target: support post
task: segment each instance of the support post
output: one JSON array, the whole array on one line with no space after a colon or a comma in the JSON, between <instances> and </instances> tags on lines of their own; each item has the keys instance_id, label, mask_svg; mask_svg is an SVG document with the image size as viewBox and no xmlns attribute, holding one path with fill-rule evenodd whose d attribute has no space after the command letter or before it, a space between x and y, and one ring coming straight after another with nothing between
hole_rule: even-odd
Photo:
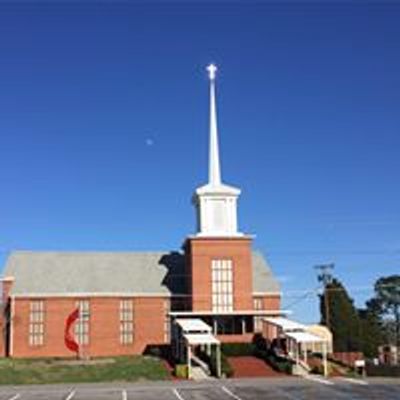
<instances>
[{"instance_id":1,"label":"support post","mask_svg":"<svg viewBox=\"0 0 400 400\"><path fill-rule=\"evenodd\" d=\"M217 335L217 321L215 317L213 320L213 334L216 335Z\"/></svg>"},{"instance_id":2,"label":"support post","mask_svg":"<svg viewBox=\"0 0 400 400\"><path fill-rule=\"evenodd\" d=\"M308 351L307 346L307 345L308 344L304 343L304 361L307 365L308 363L308 358L307 349Z\"/></svg>"},{"instance_id":3,"label":"support post","mask_svg":"<svg viewBox=\"0 0 400 400\"><path fill-rule=\"evenodd\" d=\"M191 370L191 348L188 342L187 347L187 359L188 375L188 379L191 379L192 375Z\"/></svg>"},{"instance_id":4,"label":"support post","mask_svg":"<svg viewBox=\"0 0 400 400\"><path fill-rule=\"evenodd\" d=\"M220 378L221 376L221 351L220 344L217 344L216 347L216 357L217 357L216 361L217 377Z\"/></svg>"},{"instance_id":5,"label":"support post","mask_svg":"<svg viewBox=\"0 0 400 400\"><path fill-rule=\"evenodd\" d=\"M324 376L327 377L328 375L328 371L327 354L327 345L325 340L323 343L323 358Z\"/></svg>"}]
</instances>

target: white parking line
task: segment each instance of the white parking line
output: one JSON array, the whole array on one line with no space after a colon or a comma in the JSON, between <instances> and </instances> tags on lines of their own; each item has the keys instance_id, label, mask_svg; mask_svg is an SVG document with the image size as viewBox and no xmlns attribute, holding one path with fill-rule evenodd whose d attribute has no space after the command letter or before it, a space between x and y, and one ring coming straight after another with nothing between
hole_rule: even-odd
<instances>
[{"instance_id":1,"label":"white parking line","mask_svg":"<svg viewBox=\"0 0 400 400\"><path fill-rule=\"evenodd\" d=\"M365 381L360 379L344 377L343 377L338 378L338 379L352 383L362 385L368 385L368 382Z\"/></svg>"},{"instance_id":2,"label":"white parking line","mask_svg":"<svg viewBox=\"0 0 400 400\"><path fill-rule=\"evenodd\" d=\"M334 385L334 383L323 378L313 375L305 375L304 378L309 380L312 381L320 383L327 385Z\"/></svg>"},{"instance_id":3,"label":"white parking line","mask_svg":"<svg viewBox=\"0 0 400 400\"><path fill-rule=\"evenodd\" d=\"M185 400L182 396L178 391L177 389L174 389L172 390L176 397L180 400Z\"/></svg>"},{"instance_id":4,"label":"white parking line","mask_svg":"<svg viewBox=\"0 0 400 400\"><path fill-rule=\"evenodd\" d=\"M236 400L242 400L241 398L232 392L227 388L224 386L222 386L221 389L230 396Z\"/></svg>"},{"instance_id":5,"label":"white parking line","mask_svg":"<svg viewBox=\"0 0 400 400\"><path fill-rule=\"evenodd\" d=\"M7 400L15 400L19 399L21 395L19 393L10 398Z\"/></svg>"},{"instance_id":6,"label":"white parking line","mask_svg":"<svg viewBox=\"0 0 400 400\"><path fill-rule=\"evenodd\" d=\"M65 399L66 400L71 400L74 396L76 392L75 390L72 390Z\"/></svg>"},{"instance_id":7,"label":"white parking line","mask_svg":"<svg viewBox=\"0 0 400 400\"><path fill-rule=\"evenodd\" d=\"M128 391L124 390L122 392L122 400L127 400L128 399L127 392Z\"/></svg>"}]
</instances>

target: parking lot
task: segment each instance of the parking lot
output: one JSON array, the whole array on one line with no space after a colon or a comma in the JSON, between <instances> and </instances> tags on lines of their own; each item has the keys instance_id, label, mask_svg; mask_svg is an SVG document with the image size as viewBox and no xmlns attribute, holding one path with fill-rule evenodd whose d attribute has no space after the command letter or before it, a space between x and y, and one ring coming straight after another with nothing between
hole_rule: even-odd
<instances>
[{"instance_id":1,"label":"parking lot","mask_svg":"<svg viewBox=\"0 0 400 400\"><path fill-rule=\"evenodd\" d=\"M400 400L400 381L392 379L371 379L363 381L339 378L329 380L321 379L315 380L296 378L276 379L251 379L207 381L201 383L187 382L173 382L146 384L129 384L63 385L41 386L0 387L0 400L119 400L240 400L270 400L337 399L359 400L370 399Z\"/></svg>"}]
</instances>

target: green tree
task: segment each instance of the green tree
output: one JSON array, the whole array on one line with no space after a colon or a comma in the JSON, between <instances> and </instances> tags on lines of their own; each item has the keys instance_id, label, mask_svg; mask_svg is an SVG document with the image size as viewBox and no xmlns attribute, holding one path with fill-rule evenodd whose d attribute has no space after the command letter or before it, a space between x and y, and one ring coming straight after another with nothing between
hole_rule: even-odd
<instances>
[{"instance_id":1,"label":"green tree","mask_svg":"<svg viewBox=\"0 0 400 400\"><path fill-rule=\"evenodd\" d=\"M345 288L339 280L333 278L331 282L326 284L323 293L320 298L321 324L325 325L332 331L333 337L333 348L335 352L362 351L361 321L358 312Z\"/></svg>"},{"instance_id":2,"label":"green tree","mask_svg":"<svg viewBox=\"0 0 400 400\"><path fill-rule=\"evenodd\" d=\"M381 318L373 301L367 301L365 309L360 309L359 314L361 326L361 331L362 351L365 356L369 358L377 357L378 353L378 347L385 343L385 333L383 329L384 326Z\"/></svg>"},{"instance_id":3,"label":"green tree","mask_svg":"<svg viewBox=\"0 0 400 400\"><path fill-rule=\"evenodd\" d=\"M369 302L369 307L374 309L376 313L384 320L386 325L391 328L394 333L394 341L399 351L400 345L400 275L390 275L392 276L383 277L377 280L374 287L375 295Z\"/></svg>"}]
</instances>

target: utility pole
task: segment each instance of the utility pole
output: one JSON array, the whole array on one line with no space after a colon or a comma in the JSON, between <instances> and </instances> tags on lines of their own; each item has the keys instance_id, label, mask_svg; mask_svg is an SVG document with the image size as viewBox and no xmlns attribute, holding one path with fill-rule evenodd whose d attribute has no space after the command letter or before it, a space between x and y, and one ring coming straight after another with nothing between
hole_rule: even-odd
<instances>
[{"instance_id":1,"label":"utility pole","mask_svg":"<svg viewBox=\"0 0 400 400\"><path fill-rule=\"evenodd\" d=\"M334 268L334 263L326 264L317 265L314 267L318 273L317 279L318 277L318 282L322 283L324 290L324 298L325 316L325 320L327 328L330 329L330 308L329 310L328 286L332 281L333 277L331 272Z\"/></svg>"}]
</instances>

